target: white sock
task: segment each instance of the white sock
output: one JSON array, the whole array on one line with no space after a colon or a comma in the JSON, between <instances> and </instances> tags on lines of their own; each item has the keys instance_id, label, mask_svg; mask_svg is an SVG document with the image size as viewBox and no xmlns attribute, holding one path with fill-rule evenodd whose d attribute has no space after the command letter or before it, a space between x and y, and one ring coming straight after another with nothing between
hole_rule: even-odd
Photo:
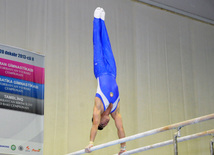
<instances>
[{"instance_id":1,"label":"white sock","mask_svg":"<svg viewBox=\"0 0 214 155\"><path fill-rule=\"evenodd\" d=\"M101 17L101 13L102 9L103 8L97 7L94 12L94 17L99 19Z\"/></svg>"},{"instance_id":2,"label":"white sock","mask_svg":"<svg viewBox=\"0 0 214 155\"><path fill-rule=\"evenodd\" d=\"M103 8L100 9L102 9L101 14L101 19L104 20L105 20L105 12Z\"/></svg>"}]
</instances>

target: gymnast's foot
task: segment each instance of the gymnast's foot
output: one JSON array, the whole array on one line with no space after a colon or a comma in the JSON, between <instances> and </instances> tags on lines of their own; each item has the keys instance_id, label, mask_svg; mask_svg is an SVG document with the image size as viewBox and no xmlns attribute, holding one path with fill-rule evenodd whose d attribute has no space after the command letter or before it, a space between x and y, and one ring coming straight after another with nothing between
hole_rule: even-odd
<instances>
[{"instance_id":1,"label":"gymnast's foot","mask_svg":"<svg viewBox=\"0 0 214 155\"><path fill-rule=\"evenodd\" d=\"M103 8L100 9L102 9L101 14L101 18L104 22L105 18L105 12Z\"/></svg>"},{"instance_id":2,"label":"gymnast's foot","mask_svg":"<svg viewBox=\"0 0 214 155\"><path fill-rule=\"evenodd\" d=\"M99 7L97 7L94 12L94 17L99 19L100 17L101 19L101 13L103 9Z\"/></svg>"},{"instance_id":3,"label":"gymnast's foot","mask_svg":"<svg viewBox=\"0 0 214 155\"><path fill-rule=\"evenodd\" d=\"M94 12L94 17L99 19L100 18L103 20L105 20L105 12L103 8L97 7Z\"/></svg>"}]
</instances>

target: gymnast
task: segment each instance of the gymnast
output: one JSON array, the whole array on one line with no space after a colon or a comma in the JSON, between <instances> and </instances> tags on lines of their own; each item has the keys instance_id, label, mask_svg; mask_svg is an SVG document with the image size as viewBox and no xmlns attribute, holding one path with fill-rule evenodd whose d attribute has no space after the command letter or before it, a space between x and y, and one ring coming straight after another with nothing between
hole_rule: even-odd
<instances>
[{"instance_id":1,"label":"gymnast","mask_svg":"<svg viewBox=\"0 0 214 155\"><path fill-rule=\"evenodd\" d=\"M85 147L85 152L90 153L90 148L92 148L98 130L102 130L108 123L110 119L109 114L114 119L117 130L118 136L120 138L125 138L125 132L123 127L122 118L120 112L120 100L118 86L116 82L116 76L117 74L116 65L111 46L107 31L104 20L105 20L105 13L103 8L97 7L94 12L93 31L93 36L94 58L94 74L96 79L98 83L97 90L95 97L95 101L93 111L92 125L90 133L90 140L89 145ZM119 155L120 154L126 151L126 144L125 142L121 144Z\"/></svg>"}]
</instances>

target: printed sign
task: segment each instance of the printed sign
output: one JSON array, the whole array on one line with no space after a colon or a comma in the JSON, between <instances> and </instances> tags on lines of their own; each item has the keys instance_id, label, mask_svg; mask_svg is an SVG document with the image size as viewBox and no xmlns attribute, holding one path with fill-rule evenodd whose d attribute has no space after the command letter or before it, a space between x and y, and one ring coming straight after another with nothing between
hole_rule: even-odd
<instances>
[{"instance_id":1,"label":"printed sign","mask_svg":"<svg viewBox=\"0 0 214 155\"><path fill-rule=\"evenodd\" d=\"M44 117L44 89L45 79L44 56L29 51L0 44L0 118L0 122L1 126L0 131L0 153L11 154L32 154L43 155L43 133L44 125L43 127Z\"/></svg>"}]
</instances>

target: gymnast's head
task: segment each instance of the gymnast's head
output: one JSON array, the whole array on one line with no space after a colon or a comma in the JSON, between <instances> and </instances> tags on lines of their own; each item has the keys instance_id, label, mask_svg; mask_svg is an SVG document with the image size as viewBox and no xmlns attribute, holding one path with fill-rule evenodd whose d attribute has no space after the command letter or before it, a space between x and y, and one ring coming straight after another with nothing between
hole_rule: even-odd
<instances>
[{"instance_id":1,"label":"gymnast's head","mask_svg":"<svg viewBox=\"0 0 214 155\"><path fill-rule=\"evenodd\" d=\"M110 117L107 115L103 115L105 116L101 116L100 125L99 123L98 130L103 130L104 127L106 127L110 120ZM93 119L92 117L92 121L93 123Z\"/></svg>"}]
</instances>

